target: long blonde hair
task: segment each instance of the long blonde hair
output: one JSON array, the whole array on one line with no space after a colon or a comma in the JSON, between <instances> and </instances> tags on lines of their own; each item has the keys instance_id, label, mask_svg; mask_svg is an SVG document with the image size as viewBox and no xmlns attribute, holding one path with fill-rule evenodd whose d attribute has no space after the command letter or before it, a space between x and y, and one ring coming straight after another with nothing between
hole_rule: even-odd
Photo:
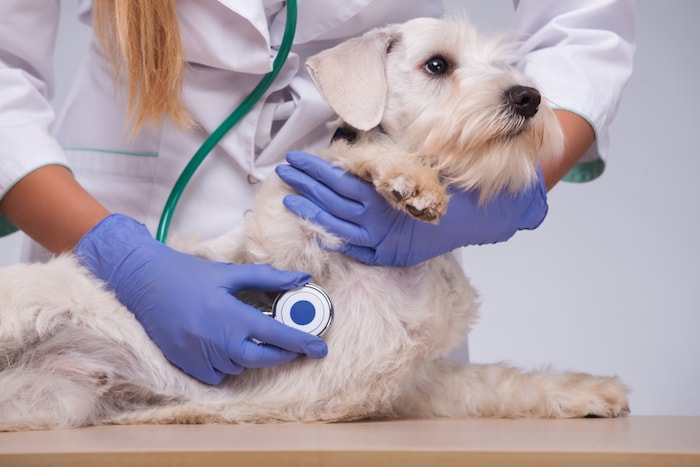
<instances>
[{"instance_id":1,"label":"long blonde hair","mask_svg":"<svg viewBox=\"0 0 700 467\"><path fill-rule=\"evenodd\" d=\"M179 125L187 127L192 125L191 116L182 105L181 96L185 65L174 0L94 0L95 27L100 44L113 65L118 83L125 79L128 93L128 113L134 133L147 122L159 123L165 115Z\"/></svg>"}]
</instances>

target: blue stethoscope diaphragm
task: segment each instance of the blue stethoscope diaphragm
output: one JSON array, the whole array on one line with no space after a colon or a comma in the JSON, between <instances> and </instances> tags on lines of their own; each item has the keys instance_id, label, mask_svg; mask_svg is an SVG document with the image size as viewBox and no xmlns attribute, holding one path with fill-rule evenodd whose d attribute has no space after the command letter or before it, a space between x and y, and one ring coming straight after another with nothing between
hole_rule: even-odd
<instances>
[{"instance_id":1,"label":"blue stethoscope diaphragm","mask_svg":"<svg viewBox=\"0 0 700 467\"><path fill-rule=\"evenodd\" d=\"M279 294L273 304L272 311L272 317L289 326L317 336L321 335L331 323L333 316L333 306L327 293L320 287L314 284L307 284L301 287Z\"/></svg>"},{"instance_id":2,"label":"blue stethoscope diaphragm","mask_svg":"<svg viewBox=\"0 0 700 467\"><path fill-rule=\"evenodd\" d=\"M324 289L315 284L310 283L301 287L279 293L250 290L244 290L234 294L238 299L286 325L314 335L319 336L327 329L333 318L333 307L330 298Z\"/></svg>"}]
</instances>

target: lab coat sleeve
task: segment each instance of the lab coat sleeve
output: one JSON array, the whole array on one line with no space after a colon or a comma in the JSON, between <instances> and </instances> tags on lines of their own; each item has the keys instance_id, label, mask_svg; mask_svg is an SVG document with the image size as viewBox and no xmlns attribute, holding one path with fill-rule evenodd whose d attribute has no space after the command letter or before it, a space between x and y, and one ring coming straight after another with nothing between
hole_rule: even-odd
<instances>
[{"instance_id":1,"label":"lab coat sleeve","mask_svg":"<svg viewBox=\"0 0 700 467\"><path fill-rule=\"evenodd\" d=\"M593 126L596 136L596 141L574 169L564 179L571 181L586 181L594 179L603 172L609 147L608 128L616 113L625 86L632 72L634 48L634 4L631 0L515 0L514 30L523 37L522 50L525 55L521 65L522 69L533 81L554 108L569 110L582 116Z\"/></svg>"},{"instance_id":2,"label":"lab coat sleeve","mask_svg":"<svg viewBox=\"0 0 700 467\"><path fill-rule=\"evenodd\" d=\"M54 119L54 111L50 102L53 83L53 53L59 18L59 2L55 0L1 0L0 5L0 197L5 195L10 188L28 173L44 165L55 164L66 165L63 150L51 134L50 129ZM0 221L0 236L16 230L2 217Z\"/></svg>"}]
</instances>

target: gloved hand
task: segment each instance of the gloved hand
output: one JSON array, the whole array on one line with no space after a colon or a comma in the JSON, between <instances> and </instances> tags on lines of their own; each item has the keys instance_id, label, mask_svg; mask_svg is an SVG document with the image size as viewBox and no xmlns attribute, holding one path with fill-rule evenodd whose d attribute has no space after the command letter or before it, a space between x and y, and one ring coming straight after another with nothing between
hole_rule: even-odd
<instances>
[{"instance_id":1,"label":"gloved hand","mask_svg":"<svg viewBox=\"0 0 700 467\"><path fill-rule=\"evenodd\" d=\"M364 263L397 266L413 265L463 246L500 242L509 239L517 230L537 228L547 214L546 191L540 169L538 183L517 195L500 194L481 207L478 202L478 192L466 192L450 188L450 198L446 214L442 216L437 225L420 221L393 207L368 183L318 157L302 152L292 152L287 155L288 164L276 167L277 174L299 194L285 196L284 203L286 207L300 216L308 219L347 241L338 251L348 255Z\"/></svg>"},{"instance_id":2,"label":"gloved hand","mask_svg":"<svg viewBox=\"0 0 700 467\"><path fill-rule=\"evenodd\" d=\"M154 239L144 225L124 215L112 214L101 221L81 239L75 249L78 260L115 291L120 302L133 313L151 338L171 362L192 376L208 384L218 384L229 374L240 374L245 367L256 368L288 363L303 353L312 358L323 358L328 351L325 342L316 336L289 327L240 302L232 294L244 289L255 289L271 291L292 289L308 282L311 276L303 273L280 271L264 265L243 265L215 262L178 252Z\"/></svg>"}]
</instances>

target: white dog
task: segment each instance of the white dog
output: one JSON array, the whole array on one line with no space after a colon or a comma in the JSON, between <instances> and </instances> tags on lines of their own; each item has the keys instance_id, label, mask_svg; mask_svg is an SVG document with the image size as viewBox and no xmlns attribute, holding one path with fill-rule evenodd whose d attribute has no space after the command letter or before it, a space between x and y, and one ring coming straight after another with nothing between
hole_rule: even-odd
<instances>
[{"instance_id":1,"label":"white dog","mask_svg":"<svg viewBox=\"0 0 700 467\"><path fill-rule=\"evenodd\" d=\"M452 254L441 256L412 267L370 267L320 246L338 246L341 240L287 211L280 200L292 190L273 176L266 183L242 232L201 247L195 252L218 260L270 264L278 268L309 272L333 299L336 317L324 336L330 348L327 358L318 361L302 357L285 366L248 370L213 387L200 383L170 364L148 337L136 319L71 256L61 256L45 264L15 265L0 272L0 430L39 429L99 424L300 421L341 421L375 417L612 417L627 414L627 389L615 378L543 371L530 373L501 365L463 364L441 359L464 339L476 317L477 297ZM391 203L422 220L437 222L447 207L446 185L481 191L482 201L503 190L518 191L534 182L537 162L559 156L563 138L552 110L513 68L512 47L496 39L482 37L464 21L418 19L372 31L313 57L307 65L318 88L343 121L357 135L352 143L339 138L323 156L371 182Z\"/></svg>"}]
</instances>

